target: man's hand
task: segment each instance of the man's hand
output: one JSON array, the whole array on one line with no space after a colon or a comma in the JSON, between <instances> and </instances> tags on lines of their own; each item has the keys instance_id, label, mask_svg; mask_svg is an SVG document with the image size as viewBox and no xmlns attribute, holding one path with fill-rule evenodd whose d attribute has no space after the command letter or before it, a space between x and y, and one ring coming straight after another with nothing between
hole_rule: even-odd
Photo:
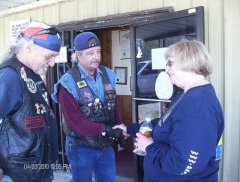
<instances>
[{"instance_id":1,"label":"man's hand","mask_svg":"<svg viewBox=\"0 0 240 182\"><path fill-rule=\"evenodd\" d=\"M125 137L126 138L130 136L127 134L127 129L126 125L122 124L119 125L116 125L112 128L115 129L121 129L122 131L122 133Z\"/></svg>"},{"instance_id":2,"label":"man's hand","mask_svg":"<svg viewBox=\"0 0 240 182\"><path fill-rule=\"evenodd\" d=\"M123 138L122 130L118 128L114 129L111 127L107 126L103 132L102 133L103 136L109 138L111 138L117 140L120 138Z\"/></svg>"},{"instance_id":3,"label":"man's hand","mask_svg":"<svg viewBox=\"0 0 240 182\"><path fill-rule=\"evenodd\" d=\"M103 136L114 139L115 140L119 143L121 147L126 149L127 150L132 151L133 149L132 145L129 145L126 140L127 136L123 134L126 132L121 128L126 125L121 124L123 125L118 125L117 125L113 127L106 127L104 131L102 133ZM118 126L122 126L120 127Z\"/></svg>"}]
</instances>

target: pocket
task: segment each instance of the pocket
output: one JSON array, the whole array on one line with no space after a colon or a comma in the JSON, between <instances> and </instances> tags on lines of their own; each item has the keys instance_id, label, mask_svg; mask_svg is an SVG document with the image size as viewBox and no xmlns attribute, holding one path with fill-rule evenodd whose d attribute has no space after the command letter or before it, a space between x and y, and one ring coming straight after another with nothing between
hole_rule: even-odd
<instances>
[{"instance_id":1,"label":"pocket","mask_svg":"<svg viewBox=\"0 0 240 182\"><path fill-rule=\"evenodd\" d=\"M39 157L33 156L24 157L18 156L14 156L12 155L8 157L9 161L8 166L9 176L13 176L14 179L12 180L16 181L19 179L21 179L23 181L38 181L38 180L41 175L39 172L40 170L41 164L39 164Z\"/></svg>"},{"instance_id":2,"label":"pocket","mask_svg":"<svg viewBox=\"0 0 240 182\"><path fill-rule=\"evenodd\" d=\"M25 157L10 155L9 157L9 161L11 161L13 163L21 163L19 164L25 163L29 163L34 164L38 163L39 159L39 157L35 156L31 156Z\"/></svg>"}]
</instances>

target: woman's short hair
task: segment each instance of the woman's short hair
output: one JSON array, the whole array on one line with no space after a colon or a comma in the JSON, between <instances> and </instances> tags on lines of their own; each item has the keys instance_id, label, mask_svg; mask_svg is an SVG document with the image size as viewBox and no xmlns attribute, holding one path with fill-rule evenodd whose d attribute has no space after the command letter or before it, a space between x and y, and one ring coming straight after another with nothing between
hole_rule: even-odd
<instances>
[{"instance_id":1,"label":"woman's short hair","mask_svg":"<svg viewBox=\"0 0 240 182\"><path fill-rule=\"evenodd\" d=\"M212 67L209 54L206 47L205 46L202 42L195 40L185 40L180 42L179 42L172 45L168 47L164 55L166 60L170 59L172 58L174 62L175 65L180 69L184 71L188 71L205 76L205 77L211 74L212 72Z\"/></svg>"}]
</instances>

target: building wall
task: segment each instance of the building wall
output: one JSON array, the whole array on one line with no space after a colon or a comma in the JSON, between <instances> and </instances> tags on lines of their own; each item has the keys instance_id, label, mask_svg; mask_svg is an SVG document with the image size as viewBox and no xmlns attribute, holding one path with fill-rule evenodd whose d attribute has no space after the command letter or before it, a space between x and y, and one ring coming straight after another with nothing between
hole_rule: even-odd
<instances>
[{"instance_id":1,"label":"building wall","mask_svg":"<svg viewBox=\"0 0 240 182\"><path fill-rule=\"evenodd\" d=\"M182 1L176 0L92 0L49 0L49 4L39 2L30 6L19 8L9 11L0 12L0 53L2 54L4 49L9 42L10 38L9 30L10 22L29 17L36 20L43 21L52 25L83 20L85 19L94 18L122 13L173 6L176 11L198 6L205 6L205 41L213 58L214 69L210 79L216 89L217 94L224 109L225 119L224 146L224 154L222 178L224 182L236 182L240 181L240 159L239 155L240 144L239 140L240 136L240 114L239 110L240 106L240 82L236 80L240 79L240 60L240 48L239 44L240 40L240 36L236 34L240 32L240 0L186 0Z\"/></svg>"}]
</instances>

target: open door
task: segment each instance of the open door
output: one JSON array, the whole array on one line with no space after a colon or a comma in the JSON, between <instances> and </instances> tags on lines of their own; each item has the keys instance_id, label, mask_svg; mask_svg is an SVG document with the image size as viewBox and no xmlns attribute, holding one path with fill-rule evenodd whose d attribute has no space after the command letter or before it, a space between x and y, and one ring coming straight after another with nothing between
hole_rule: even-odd
<instances>
[{"instance_id":1,"label":"open door","mask_svg":"<svg viewBox=\"0 0 240 182\"><path fill-rule=\"evenodd\" d=\"M196 39L204 42L204 11L203 6L189 9L175 12L171 12L167 14L149 19L144 23L135 24L130 27L131 33L131 48L132 88L132 114L133 122L139 122L143 121L147 118L153 118L160 117L163 112L167 109L167 103L172 100L163 100L157 99L155 92L155 87L154 87L157 76L161 70L155 69L152 66L152 57L151 53L152 49L166 47L183 39ZM143 168L143 157L135 155L134 158L136 168L135 169L135 181L138 182L142 181L144 173Z\"/></svg>"}]
</instances>

